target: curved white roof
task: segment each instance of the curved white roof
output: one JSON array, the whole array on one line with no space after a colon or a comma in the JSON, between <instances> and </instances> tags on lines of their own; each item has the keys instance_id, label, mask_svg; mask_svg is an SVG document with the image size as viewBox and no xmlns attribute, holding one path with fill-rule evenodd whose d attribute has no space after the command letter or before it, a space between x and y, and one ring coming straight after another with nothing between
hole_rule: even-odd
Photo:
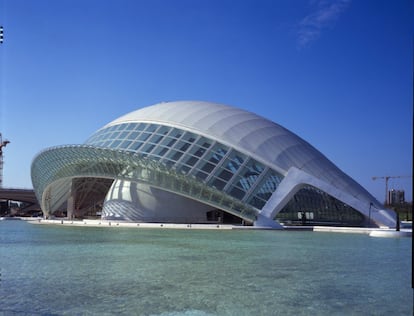
<instances>
[{"instance_id":1,"label":"curved white roof","mask_svg":"<svg viewBox=\"0 0 414 316\"><path fill-rule=\"evenodd\" d=\"M300 168L315 160L324 159L322 155L309 144L285 128L269 120L250 112L225 105L215 103L195 101L180 101L160 103L131 112L111 122L107 126L133 121L137 122L148 121L175 126L198 132L245 151L275 166L283 172L287 172L292 164Z\"/></svg>"},{"instance_id":2,"label":"curved white roof","mask_svg":"<svg viewBox=\"0 0 414 316\"><path fill-rule=\"evenodd\" d=\"M322 154L307 142L292 132L278 124L256 114L237 108L217 103L198 101L177 101L160 103L133 111L111 122L107 126L128 122L154 122L183 128L203 134L243 151L274 167L278 171L286 174L291 167L295 167L308 173L342 190L346 191L352 195L361 199L363 195L368 202L376 200L369 193L351 178L344 173Z\"/></svg>"}]
</instances>

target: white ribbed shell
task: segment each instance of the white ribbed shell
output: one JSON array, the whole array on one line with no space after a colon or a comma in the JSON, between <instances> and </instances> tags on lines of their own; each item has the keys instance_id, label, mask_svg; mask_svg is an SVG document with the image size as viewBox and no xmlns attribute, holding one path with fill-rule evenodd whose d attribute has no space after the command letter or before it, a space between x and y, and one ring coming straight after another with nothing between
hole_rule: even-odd
<instances>
[{"instance_id":1,"label":"white ribbed shell","mask_svg":"<svg viewBox=\"0 0 414 316\"><path fill-rule=\"evenodd\" d=\"M287 129L269 120L248 111L216 103L196 101L177 101L160 103L131 112L111 122L107 126L128 122L153 122L186 129L217 140L244 152L269 165L283 174L287 173L290 167L296 167L360 199L370 201L375 200L371 195L351 178L345 174L316 149L308 143Z\"/></svg>"}]
</instances>

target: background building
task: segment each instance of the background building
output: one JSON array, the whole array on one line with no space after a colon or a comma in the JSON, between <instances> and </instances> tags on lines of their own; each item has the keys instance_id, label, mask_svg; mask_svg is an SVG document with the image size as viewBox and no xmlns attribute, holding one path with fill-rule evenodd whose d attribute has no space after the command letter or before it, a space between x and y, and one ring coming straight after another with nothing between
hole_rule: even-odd
<instances>
[{"instance_id":1,"label":"background building","mask_svg":"<svg viewBox=\"0 0 414 316\"><path fill-rule=\"evenodd\" d=\"M83 145L66 145L47 149L36 156L32 164L32 181L45 216L49 216L65 207L68 217L80 217L99 211L103 219L152 222L202 223L221 222L279 227L279 222L286 224L318 224L360 226L371 224L395 227L395 217L393 212L384 208L375 198L307 142L283 127L256 114L232 107L215 103L194 101L178 101L158 104L137 110L112 121L89 137Z\"/></svg>"},{"instance_id":2,"label":"background building","mask_svg":"<svg viewBox=\"0 0 414 316\"><path fill-rule=\"evenodd\" d=\"M405 194L404 190L397 190L393 189L388 191L388 200L390 205L401 204L405 203Z\"/></svg>"}]
</instances>

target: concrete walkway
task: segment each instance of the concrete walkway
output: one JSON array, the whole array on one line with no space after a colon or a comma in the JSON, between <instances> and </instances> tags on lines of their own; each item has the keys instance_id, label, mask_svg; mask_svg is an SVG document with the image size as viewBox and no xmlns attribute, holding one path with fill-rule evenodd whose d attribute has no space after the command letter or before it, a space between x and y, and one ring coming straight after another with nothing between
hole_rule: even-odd
<instances>
[{"instance_id":1,"label":"concrete walkway","mask_svg":"<svg viewBox=\"0 0 414 316\"><path fill-rule=\"evenodd\" d=\"M109 227L114 228L118 227L133 228L146 228L169 229L186 229L233 230L281 230L277 229L264 227L246 226L223 224L190 224L168 223L144 223L119 221L97 220L86 219L84 220L50 219L32 219L27 222L34 224L57 225L71 226L94 227ZM319 226L284 226L283 231L307 231L320 232L366 234L375 237L411 237L412 233L411 229L401 229L399 232L394 229L384 228L348 227Z\"/></svg>"}]
</instances>

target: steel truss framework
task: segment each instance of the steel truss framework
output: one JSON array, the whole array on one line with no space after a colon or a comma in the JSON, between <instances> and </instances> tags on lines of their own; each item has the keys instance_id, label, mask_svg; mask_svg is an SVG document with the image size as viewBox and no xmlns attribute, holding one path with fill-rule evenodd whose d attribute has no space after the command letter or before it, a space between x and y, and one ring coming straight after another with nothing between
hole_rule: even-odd
<instances>
[{"instance_id":1,"label":"steel truss framework","mask_svg":"<svg viewBox=\"0 0 414 316\"><path fill-rule=\"evenodd\" d=\"M208 186L194 177L189 177L179 173L155 161L143 157L134 153L104 148L99 148L86 145L71 145L51 148L39 155L32 164L32 180L36 191L36 195L46 216L50 215L69 198L73 179L89 177L124 180L135 182L140 182L193 199L220 209L251 222L255 221L259 211L252 207L214 188ZM33 170L42 170L42 172L33 172Z\"/></svg>"}]
</instances>

